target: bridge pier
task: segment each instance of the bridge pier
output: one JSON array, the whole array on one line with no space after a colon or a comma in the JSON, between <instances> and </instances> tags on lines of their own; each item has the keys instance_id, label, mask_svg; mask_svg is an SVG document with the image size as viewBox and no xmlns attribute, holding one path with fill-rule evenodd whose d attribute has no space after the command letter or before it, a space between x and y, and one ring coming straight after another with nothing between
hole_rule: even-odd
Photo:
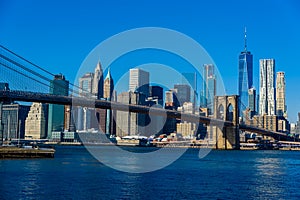
<instances>
[{"instance_id":1,"label":"bridge pier","mask_svg":"<svg viewBox=\"0 0 300 200\"><path fill-rule=\"evenodd\" d=\"M233 149L239 149L240 147L240 142L239 131L237 127L222 127L214 126L213 129L213 133L215 141L215 148L218 149L226 150Z\"/></svg>"},{"instance_id":2,"label":"bridge pier","mask_svg":"<svg viewBox=\"0 0 300 200\"><path fill-rule=\"evenodd\" d=\"M240 147L240 142L238 122L238 96L236 95L232 95L230 96L215 96L214 101L214 118L215 118L227 121L231 121L233 124L233 126L226 126L222 124L215 126L214 133L216 141L216 149L239 149Z\"/></svg>"}]
</instances>

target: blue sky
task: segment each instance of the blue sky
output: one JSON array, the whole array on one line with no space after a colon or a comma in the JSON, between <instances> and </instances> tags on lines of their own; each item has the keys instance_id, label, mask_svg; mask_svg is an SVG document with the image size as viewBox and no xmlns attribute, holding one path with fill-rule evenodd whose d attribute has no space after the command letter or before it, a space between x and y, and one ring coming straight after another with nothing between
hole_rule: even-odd
<instances>
[{"instance_id":1,"label":"blue sky","mask_svg":"<svg viewBox=\"0 0 300 200\"><path fill-rule=\"evenodd\" d=\"M74 81L78 69L85 58L92 49L102 41L118 33L129 29L141 27L162 27L176 30L185 34L194 39L204 47L215 62L222 76L228 94L237 94L237 81L238 55L243 49L244 29L247 25L248 39L248 49L254 54L254 84L258 89L258 59L263 58L274 58L276 62L276 71L286 71L288 113L290 121L297 121L296 113L300 111L298 82L300 75L300 68L297 59L300 55L300 40L299 36L300 30L300 1L274 0L235 1L231 0L225 1L218 0L206 1L148 1L142 0L132 1L26 1L0 0L0 43L19 54L54 73L64 73L69 81ZM112 75L117 76L119 70L112 68Z\"/></svg>"}]
</instances>

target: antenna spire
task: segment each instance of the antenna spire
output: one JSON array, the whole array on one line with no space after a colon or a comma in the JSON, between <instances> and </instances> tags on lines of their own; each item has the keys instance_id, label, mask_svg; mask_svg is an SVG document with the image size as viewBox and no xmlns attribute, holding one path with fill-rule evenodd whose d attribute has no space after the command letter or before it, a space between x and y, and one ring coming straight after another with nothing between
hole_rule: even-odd
<instances>
[{"instance_id":1,"label":"antenna spire","mask_svg":"<svg viewBox=\"0 0 300 200\"><path fill-rule=\"evenodd\" d=\"M247 52L247 31L245 26L244 33L244 51Z\"/></svg>"}]
</instances>

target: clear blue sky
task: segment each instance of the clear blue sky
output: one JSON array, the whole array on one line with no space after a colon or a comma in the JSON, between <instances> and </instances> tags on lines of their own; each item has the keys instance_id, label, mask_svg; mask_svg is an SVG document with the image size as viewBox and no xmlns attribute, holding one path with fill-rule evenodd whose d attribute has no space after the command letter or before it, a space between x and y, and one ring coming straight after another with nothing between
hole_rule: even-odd
<instances>
[{"instance_id":1,"label":"clear blue sky","mask_svg":"<svg viewBox=\"0 0 300 200\"><path fill-rule=\"evenodd\" d=\"M244 26L247 26L248 38L248 49L254 54L254 84L258 89L258 59L263 58L274 58L276 62L276 71L286 71L288 113L290 121L296 121L296 115L300 108L299 80L300 76L300 66L297 59L300 55L300 22L300 3L296 0L292 1L284 0L279 1L273 0L236 1L230 0L224 1L220 0L202 1L163 1L159 0L115 1L26 1L0 0L0 43L19 54L54 73L64 73L69 80L73 82L78 68L89 52L102 41L115 34L132 28L154 26L174 29L187 35L199 42L207 51L215 62L221 73L228 94L237 94L237 81L238 55L243 49L243 37ZM116 74L117 70L112 69L112 75Z\"/></svg>"}]
</instances>

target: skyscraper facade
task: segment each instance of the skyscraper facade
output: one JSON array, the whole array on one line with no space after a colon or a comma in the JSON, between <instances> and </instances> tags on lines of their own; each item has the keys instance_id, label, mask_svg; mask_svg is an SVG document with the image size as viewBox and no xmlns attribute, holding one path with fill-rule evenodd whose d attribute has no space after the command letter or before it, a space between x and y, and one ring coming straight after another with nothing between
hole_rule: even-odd
<instances>
[{"instance_id":1,"label":"skyscraper facade","mask_svg":"<svg viewBox=\"0 0 300 200\"><path fill-rule=\"evenodd\" d=\"M244 51L241 52L239 56L239 62L238 81L238 94L240 98L239 105L240 117L242 117L242 114L245 109L250 106L249 105L248 91L252 86L253 88L253 56L250 51L247 50L247 39L246 30L245 28L244 47Z\"/></svg>"},{"instance_id":2,"label":"skyscraper facade","mask_svg":"<svg viewBox=\"0 0 300 200\"><path fill-rule=\"evenodd\" d=\"M256 113L256 89L252 87L252 89L251 87L248 91L249 111L250 109L250 118L252 118Z\"/></svg>"},{"instance_id":3,"label":"skyscraper facade","mask_svg":"<svg viewBox=\"0 0 300 200\"><path fill-rule=\"evenodd\" d=\"M47 118L46 114L47 114L46 108L47 108L45 104L35 102L33 103L32 103L31 107L25 122L25 135L26 137L30 137L33 139L42 139L46 138L46 128Z\"/></svg>"},{"instance_id":4,"label":"skyscraper facade","mask_svg":"<svg viewBox=\"0 0 300 200\"><path fill-rule=\"evenodd\" d=\"M103 72L102 67L100 62L98 62L95 68L93 79L92 87L92 91L93 95L95 95L97 99L103 98L103 83L104 85L103 76Z\"/></svg>"},{"instance_id":5,"label":"skyscraper facade","mask_svg":"<svg viewBox=\"0 0 300 200\"><path fill-rule=\"evenodd\" d=\"M209 115L213 114L213 109L214 97L216 94L216 78L214 70L214 65L210 64L206 64L202 67L204 67L204 71L203 86L203 101L201 106L204 107L208 108L208 113Z\"/></svg>"},{"instance_id":6,"label":"skyscraper facade","mask_svg":"<svg viewBox=\"0 0 300 200\"><path fill-rule=\"evenodd\" d=\"M149 91L149 98L150 96L152 100L157 101L157 105L158 104L162 106L163 106L163 88L159 86L150 86Z\"/></svg>"},{"instance_id":7,"label":"skyscraper facade","mask_svg":"<svg viewBox=\"0 0 300 200\"><path fill-rule=\"evenodd\" d=\"M178 101L181 107L185 102L189 102L191 101L190 96L191 98L191 89L190 85L184 84L175 84L174 86L174 90L175 90Z\"/></svg>"},{"instance_id":8,"label":"skyscraper facade","mask_svg":"<svg viewBox=\"0 0 300 200\"><path fill-rule=\"evenodd\" d=\"M64 105L49 104L48 119L48 138L52 138L52 131L62 131L64 127L64 121L65 109ZM59 74L54 76L54 81L53 79L50 83L50 94L68 96L69 92L69 83L62 74Z\"/></svg>"},{"instance_id":9,"label":"skyscraper facade","mask_svg":"<svg viewBox=\"0 0 300 200\"><path fill-rule=\"evenodd\" d=\"M275 89L275 60L273 59L260 59L259 64L260 62L260 95L259 114L262 115L266 114L269 115L274 115L276 114Z\"/></svg>"},{"instance_id":10,"label":"skyscraper facade","mask_svg":"<svg viewBox=\"0 0 300 200\"><path fill-rule=\"evenodd\" d=\"M3 132L3 138L7 139L18 138L24 138L25 134L25 121L27 116L30 109L30 106L21 105L17 104L3 104L2 107L2 111L1 116L2 114Z\"/></svg>"},{"instance_id":11,"label":"skyscraper facade","mask_svg":"<svg viewBox=\"0 0 300 200\"><path fill-rule=\"evenodd\" d=\"M93 90L93 86L94 74L92 73L87 73L83 75L79 80L80 92L80 96L90 96Z\"/></svg>"},{"instance_id":12,"label":"skyscraper facade","mask_svg":"<svg viewBox=\"0 0 300 200\"><path fill-rule=\"evenodd\" d=\"M95 94L93 94L94 78L94 74L90 72L85 74L79 79L80 92L80 96L85 97L90 97L94 98L94 95L97 95ZM93 118L92 111L90 108L83 107L79 107L78 117L78 121L77 125L79 130L86 130L91 128L92 126L91 121L93 120L90 118Z\"/></svg>"},{"instance_id":13,"label":"skyscraper facade","mask_svg":"<svg viewBox=\"0 0 300 200\"><path fill-rule=\"evenodd\" d=\"M147 97L149 96L149 72L147 72L143 70L138 68L133 68L135 69L130 69L129 86L129 90L132 92L136 92L141 93Z\"/></svg>"},{"instance_id":14,"label":"skyscraper facade","mask_svg":"<svg viewBox=\"0 0 300 200\"><path fill-rule=\"evenodd\" d=\"M113 100L113 99L114 83L109 69L106 77L104 81L103 95L103 99L104 98L109 101ZM113 125L114 125L113 120L114 122L113 113L114 111L110 109L107 109L106 112L106 124L105 128L106 130L106 134L113 135L111 134L115 134L114 132L115 129Z\"/></svg>"},{"instance_id":15,"label":"skyscraper facade","mask_svg":"<svg viewBox=\"0 0 300 200\"><path fill-rule=\"evenodd\" d=\"M277 72L276 83L276 111L278 116L282 116L286 118L287 118L287 114L286 97L286 88L285 77L285 73L283 72Z\"/></svg>"},{"instance_id":16,"label":"skyscraper facade","mask_svg":"<svg viewBox=\"0 0 300 200\"><path fill-rule=\"evenodd\" d=\"M186 84L190 85L192 91L191 94L191 101L194 105L194 110L197 103L198 96L197 89L197 76L196 72L192 73L182 73L183 77L182 84Z\"/></svg>"}]
</instances>

